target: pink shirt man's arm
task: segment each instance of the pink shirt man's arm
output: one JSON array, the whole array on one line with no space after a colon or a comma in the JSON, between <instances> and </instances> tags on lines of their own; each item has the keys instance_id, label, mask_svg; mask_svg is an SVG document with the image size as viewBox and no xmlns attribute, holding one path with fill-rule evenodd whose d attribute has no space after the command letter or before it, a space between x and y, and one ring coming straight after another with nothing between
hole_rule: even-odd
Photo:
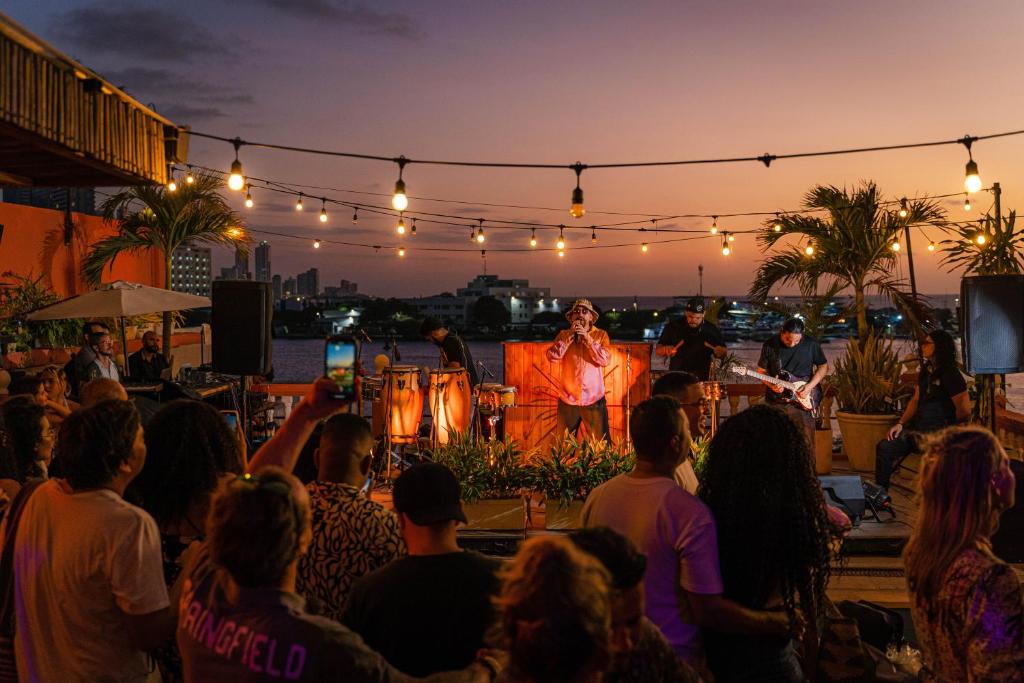
<instances>
[{"instance_id":1,"label":"pink shirt man's arm","mask_svg":"<svg viewBox=\"0 0 1024 683\"><path fill-rule=\"evenodd\" d=\"M557 335L554 343L548 349L546 353L549 360L554 361L558 361L562 359L572 343L572 335L568 330L563 330Z\"/></svg>"},{"instance_id":2,"label":"pink shirt man's arm","mask_svg":"<svg viewBox=\"0 0 1024 683\"><path fill-rule=\"evenodd\" d=\"M583 345L585 350L584 354L588 360L598 367L606 367L611 361L610 340L608 334L602 330L598 330L596 335L592 334L587 336L587 342Z\"/></svg>"}]
</instances>

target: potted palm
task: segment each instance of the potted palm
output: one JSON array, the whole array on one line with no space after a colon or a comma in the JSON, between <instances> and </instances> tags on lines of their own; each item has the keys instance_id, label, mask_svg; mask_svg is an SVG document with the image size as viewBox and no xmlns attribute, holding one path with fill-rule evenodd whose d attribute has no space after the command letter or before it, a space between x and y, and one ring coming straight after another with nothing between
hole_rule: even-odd
<instances>
[{"instance_id":1,"label":"potted palm","mask_svg":"<svg viewBox=\"0 0 1024 683\"><path fill-rule=\"evenodd\" d=\"M525 464L527 457L513 440L489 441L467 434L459 434L433 452L433 459L451 470L460 484L464 510L468 519L467 528L473 530L489 530L526 531L526 507L524 495L531 482L530 468Z\"/></svg>"},{"instance_id":2,"label":"potted palm","mask_svg":"<svg viewBox=\"0 0 1024 683\"><path fill-rule=\"evenodd\" d=\"M613 444L603 440L578 440L567 432L561 441L553 444L546 455L538 453L531 458L532 476L532 489L544 495L545 505L545 528L550 529L575 529L581 526L582 504L593 489L617 475L631 470L635 461L635 455L623 443Z\"/></svg>"},{"instance_id":3,"label":"potted palm","mask_svg":"<svg viewBox=\"0 0 1024 683\"><path fill-rule=\"evenodd\" d=\"M830 381L834 388L838 409L836 415L843 439L844 450L853 468L859 471L874 472L875 447L900 417L897 412L900 402L906 395L900 384L901 363L889 340L876 336L872 331L863 341L849 340L845 355L837 362Z\"/></svg>"}]
</instances>

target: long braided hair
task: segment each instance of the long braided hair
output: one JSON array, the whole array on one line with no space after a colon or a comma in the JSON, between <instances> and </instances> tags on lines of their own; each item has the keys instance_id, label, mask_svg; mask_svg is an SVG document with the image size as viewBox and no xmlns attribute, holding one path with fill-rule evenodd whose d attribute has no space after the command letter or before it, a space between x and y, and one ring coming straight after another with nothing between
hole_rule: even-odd
<instances>
[{"instance_id":1,"label":"long braided hair","mask_svg":"<svg viewBox=\"0 0 1024 683\"><path fill-rule=\"evenodd\" d=\"M720 566L726 596L748 607L761 609L773 595L780 594L788 614L794 617L798 600L805 615L812 619L822 608L830 567L830 530L821 489L813 468L813 461L804 432L794 419L777 407L761 404L743 411L725 421L711 442L705 473L698 494L711 509L716 521Z\"/></svg>"}]
</instances>

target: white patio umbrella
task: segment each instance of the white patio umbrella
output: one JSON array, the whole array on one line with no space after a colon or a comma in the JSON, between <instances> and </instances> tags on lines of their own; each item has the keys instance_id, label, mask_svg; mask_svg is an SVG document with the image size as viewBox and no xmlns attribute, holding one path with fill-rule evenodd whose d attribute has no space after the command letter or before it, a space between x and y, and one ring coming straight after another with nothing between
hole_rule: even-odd
<instances>
[{"instance_id":1,"label":"white patio umbrella","mask_svg":"<svg viewBox=\"0 0 1024 683\"><path fill-rule=\"evenodd\" d=\"M116 281L104 285L100 288L59 302L33 312L26 316L28 320L55 320L59 319L100 317L121 318L122 344L127 360L127 347L124 331L124 317L206 307L211 305L210 298L122 281Z\"/></svg>"}]
</instances>

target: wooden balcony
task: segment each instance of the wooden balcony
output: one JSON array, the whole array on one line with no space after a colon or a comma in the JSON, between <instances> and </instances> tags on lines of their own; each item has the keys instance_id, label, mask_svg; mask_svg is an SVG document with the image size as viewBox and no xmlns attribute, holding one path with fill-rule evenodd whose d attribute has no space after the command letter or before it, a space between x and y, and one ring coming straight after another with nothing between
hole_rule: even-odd
<instances>
[{"instance_id":1,"label":"wooden balcony","mask_svg":"<svg viewBox=\"0 0 1024 683\"><path fill-rule=\"evenodd\" d=\"M179 135L179 127L135 100L89 69L60 52L0 13L0 184L18 186L108 186L166 182L169 163L184 161L188 151L184 135Z\"/></svg>"}]
</instances>

